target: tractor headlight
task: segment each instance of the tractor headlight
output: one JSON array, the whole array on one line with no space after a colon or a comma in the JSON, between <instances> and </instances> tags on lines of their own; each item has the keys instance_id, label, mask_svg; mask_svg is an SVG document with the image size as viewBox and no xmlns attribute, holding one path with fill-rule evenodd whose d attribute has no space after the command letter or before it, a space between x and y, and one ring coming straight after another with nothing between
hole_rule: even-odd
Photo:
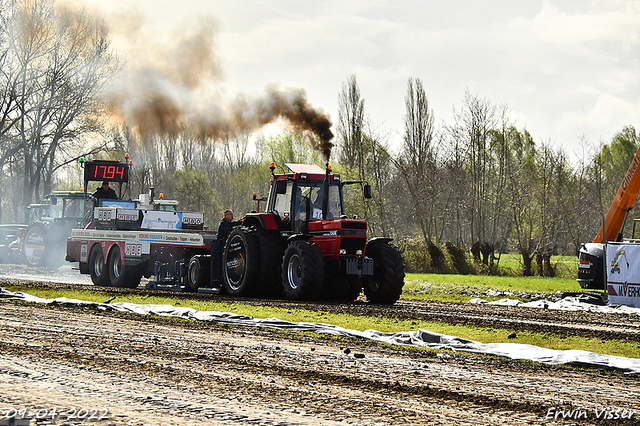
<instances>
[{"instance_id":1,"label":"tractor headlight","mask_svg":"<svg viewBox=\"0 0 640 426\"><path fill-rule=\"evenodd\" d=\"M342 255L346 255L347 252L345 248L341 248L340 250L339 248L339 254Z\"/></svg>"},{"instance_id":2,"label":"tractor headlight","mask_svg":"<svg viewBox=\"0 0 640 426\"><path fill-rule=\"evenodd\" d=\"M362 250L358 249L360 250L356 250L356 255L361 255L363 254Z\"/></svg>"}]
</instances>

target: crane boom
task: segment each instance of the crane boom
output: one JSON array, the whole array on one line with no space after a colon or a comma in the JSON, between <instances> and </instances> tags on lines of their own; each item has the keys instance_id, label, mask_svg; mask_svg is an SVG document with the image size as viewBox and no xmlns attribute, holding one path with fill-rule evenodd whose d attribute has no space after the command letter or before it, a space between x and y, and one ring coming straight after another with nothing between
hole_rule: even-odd
<instances>
[{"instance_id":1,"label":"crane boom","mask_svg":"<svg viewBox=\"0 0 640 426\"><path fill-rule=\"evenodd\" d=\"M637 173L640 162L640 148L639 148L632 161L629 167L614 199L605 217L604 223L593 240L594 243L602 243L605 241L616 241L623 228L627 214L633 207L640 190L640 173ZM603 236L603 225L604 227L604 239Z\"/></svg>"}]
</instances>

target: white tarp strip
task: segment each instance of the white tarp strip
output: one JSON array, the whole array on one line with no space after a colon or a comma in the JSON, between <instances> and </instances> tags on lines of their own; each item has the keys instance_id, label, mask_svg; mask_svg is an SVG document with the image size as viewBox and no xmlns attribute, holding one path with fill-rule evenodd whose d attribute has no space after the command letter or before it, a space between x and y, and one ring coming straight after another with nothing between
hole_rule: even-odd
<instances>
[{"instance_id":1,"label":"white tarp strip","mask_svg":"<svg viewBox=\"0 0 640 426\"><path fill-rule=\"evenodd\" d=\"M123 302L106 304L65 298L46 299L19 292L14 293L0 287L0 297L38 303L49 303L87 305L95 305L100 309L146 315L153 314L161 316L169 316L231 325L305 331L349 337L366 339L393 344L435 348L505 357L520 360L525 360L554 365L569 365L610 369L628 373L640 373L640 359L599 354L580 350L553 350L530 345L511 343L499 343L485 344L461 338L423 330L389 333L372 330L361 331L348 329L329 324L304 322L293 323L275 318L259 319L248 316L226 312L208 311L198 311L192 308L176 307L169 305L143 305Z\"/></svg>"},{"instance_id":2,"label":"white tarp strip","mask_svg":"<svg viewBox=\"0 0 640 426\"><path fill-rule=\"evenodd\" d=\"M558 301L544 300L539 300L528 302L524 302L513 299L501 299L496 301L490 302L480 298L469 299L469 303L476 304L486 304L506 306L512 306L562 310L575 311L589 311L605 313L635 314L640 316L640 308L636 308L623 305L607 305L603 302L595 303L595 298L583 299L579 297L567 297Z\"/></svg>"}]
</instances>

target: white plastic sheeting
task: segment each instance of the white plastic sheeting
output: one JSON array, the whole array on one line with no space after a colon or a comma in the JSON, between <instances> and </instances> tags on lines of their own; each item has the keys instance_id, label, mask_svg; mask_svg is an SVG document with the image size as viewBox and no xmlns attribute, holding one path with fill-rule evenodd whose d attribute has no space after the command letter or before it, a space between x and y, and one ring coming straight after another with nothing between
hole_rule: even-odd
<instances>
[{"instance_id":1,"label":"white plastic sheeting","mask_svg":"<svg viewBox=\"0 0 640 426\"><path fill-rule=\"evenodd\" d=\"M566 297L558 301L544 300L539 300L528 302L524 302L513 299L501 299L496 301L490 302L480 298L471 299L468 303L477 304L485 304L507 306L513 306L535 308L575 311L587 311L607 313L635 314L640 316L640 308L636 308L622 305L607 305L603 302L593 297Z\"/></svg>"},{"instance_id":2,"label":"white plastic sheeting","mask_svg":"<svg viewBox=\"0 0 640 426\"><path fill-rule=\"evenodd\" d=\"M464 352L500 356L518 360L525 360L554 365L569 365L610 369L633 374L640 374L640 359L599 354L580 350L553 350L530 345L511 343L499 343L485 344L457 337L422 330L387 333L374 330L361 331L348 329L329 324L304 322L293 323L275 318L259 319L227 312L207 311L198 311L194 309L167 305L144 305L120 302L116 303L99 303L67 298L46 299L20 292L14 293L0 287L0 297L38 303L55 303L69 305L94 305L101 309L145 315L151 314L203 321L209 321L221 324L314 332L318 333L365 339L393 344L435 348Z\"/></svg>"}]
</instances>

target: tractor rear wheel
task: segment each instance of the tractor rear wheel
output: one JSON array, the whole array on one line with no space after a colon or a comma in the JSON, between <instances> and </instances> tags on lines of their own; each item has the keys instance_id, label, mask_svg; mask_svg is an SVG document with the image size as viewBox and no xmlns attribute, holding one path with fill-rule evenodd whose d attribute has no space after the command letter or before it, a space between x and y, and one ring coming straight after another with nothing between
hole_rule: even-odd
<instances>
[{"instance_id":1,"label":"tractor rear wheel","mask_svg":"<svg viewBox=\"0 0 640 426\"><path fill-rule=\"evenodd\" d=\"M321 250L315 243L308 241L302 241L298 240L293 242L286 248L282 264L282 279L284 287L284 292L287 298L291 300L315 300L319 299L322 293L325 273L324 262Z\"/></svg>"},{"instance_id":2,"label":"tractor rear wheel","mask_svg":"<svg viewBox=\"0 0 640 426\"><path fill-rule=\"evenodd\" d=\"M260 260L259 249L255 229L244 227L239 227L232 230L226 241L223 257L223 284L229 295L234 296L254 296L259 282Z\"/></svg>"},{"instance_id":3,"label":"tractor rear wheel","mask_svg":"<svg viewBox=\"0 0 640 426\"><path fill-rule=\"evenodd\" d=\"M374 275L368 279L364 287L364 292L369 302L383 304L391 304L396 302L400 297L404 283L404 263L401 254L396 246L389 244L376 243L374 244L368 244L366 248L366 255L374 260Z\"/></svg>"},{"instance_id":4,"label":"tractor rear wheel","mask_svg":"<svg viewBox=\"0 0 640 426\"><path fill-rule=\"evenodd\" d=\"M260 286L257 290L257 295L264 297L282 297L283 293L281 266L284 250L284 243L280 234L278 231L272 231L261 229L257 229L256 236L259 244L260 260Z\"/></svg>"},{"instance_id":5,"label":"tractor rear wheel","mask_svg":"<svg viewBox=\"0 0 640 426\"><path fill-rule=\"evenodd\" d=\"M108 286L110 285L103 252L102 247L97 244L92 247L90 252L89 261L89 266L91 278L94 285L99 286Z\"/></svg>"},{"instance_id":6,"label":"tractor rear wheel","mask_svg":"<svg viewBox=\"0 0 640 426\"><path fill-rule=\"evenodd\" d=\"M51 255L50 251L50 247L47 247L48 229L44 224L34 223L27 230L24 237L23 250L25 262L31 266L44 266L46 262L46 258Z\"/></svg>"},{"instance_id":7,"label":"tractor rear wheel","mask_svg":"<svg viewBox=\"0 0 640 426\"><path fill-rule=\"evenodd\" d=\"M24 261L31 266L43 266L53 268L58 268L64 264L64 255L66 252L66 232L54 223L40 222L34 222L27 230L24 237L23 248Z\"/></svg>"}]
</instances>

